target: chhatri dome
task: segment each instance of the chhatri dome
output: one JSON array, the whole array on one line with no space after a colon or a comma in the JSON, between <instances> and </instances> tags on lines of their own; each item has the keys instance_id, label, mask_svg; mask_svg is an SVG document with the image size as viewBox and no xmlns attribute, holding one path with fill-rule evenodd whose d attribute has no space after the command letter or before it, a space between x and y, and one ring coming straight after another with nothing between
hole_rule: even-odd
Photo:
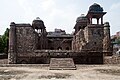
<instances>
[{"instance_id":1,"label":"chhatri dome","mask_svg":"<svg viewBox=\"0 0 120 80\"><path fill-rule=\"evenodd\" d=\"M80 22L87 21L87 19L85 15L84 14L80 14L82 15L80 16L76 19L76 22Z\"/></svg>"},{"instance_id":2,"label":"chhatri dome","mask_svg":"<svg viewBox=\"0 0 120 80\"><path fill-rule=\"evenodd\" d=\"M45 28L44 23L38 16L34 21L33 19L32 25L34 29L44 29Z\"/></svg>"},{"instance_id":3,"label":"chhatri dome","mask_svg":"<svg viewBox=\"0 0 120 80\"><path fill-rule=\"evenodd\" d=\"M89 12L103 12L103 9L99 4L95 3L89 7Z\"/></svg>"}]
</instances>

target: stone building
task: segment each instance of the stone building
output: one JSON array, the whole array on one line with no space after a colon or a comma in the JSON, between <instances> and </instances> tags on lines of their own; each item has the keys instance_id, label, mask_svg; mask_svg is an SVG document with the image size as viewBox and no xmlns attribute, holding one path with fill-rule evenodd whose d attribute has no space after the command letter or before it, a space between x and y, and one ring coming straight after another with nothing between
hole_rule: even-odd
<instances>
[{"instance_id":1,"label":"stone building","mask_svg":"<svg viewBox=\"0 0 120 80\"><path fill-rule=\"evenodd\" d=\"M47 32L44 23L41 19L37 18L34 21L33 19L32 25L28 24L17 24L13 22L10 25L9 44L9 53L8 57L9 59L9 63L49 63L51 58L73 58L74 62L77 63L82 63L86 64L89 63L98 64L103 63L103 55L111 55L110 42L110 27L108 22L107 22L103 24L103 17L106 13L107 12L103 12L103 8L98 4L94 3L94 4L90 6L88 12L86 16L82 14L81 16L77 18L76 23L74 27L75 31L74 34L65 34L67 33L63 30L59 29L55 29L55 31L53 32ZM93 19L96 19L97 24L93 24Z\"/></svg>"}]
</instances>

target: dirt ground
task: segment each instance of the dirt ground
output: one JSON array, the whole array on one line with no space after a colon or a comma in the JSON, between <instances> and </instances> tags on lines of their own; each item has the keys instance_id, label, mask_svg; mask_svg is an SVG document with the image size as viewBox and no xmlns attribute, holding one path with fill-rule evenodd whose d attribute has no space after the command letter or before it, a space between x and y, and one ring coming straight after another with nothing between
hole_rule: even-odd
<instances>
[{"instance_id":1,"label":"dirt ground","mask_svg":"<svg viewBox=\"0 0 120 80\"><path fill-rule=\"evenodd\" d=\"M7 65L7 67L4 63L4 65L0 65L0 80L120 80L120 65L76 65L77 69L78 70L49 70L49 64L48 66L33 64L35 65Z\"/></svg>"},{"instance_id":2,"label":"dirt ground","mask_svg":"<svg viewBox=\"0 0 120 80\"><path fill-rule=\"evenodd\" d=\"M8 64L8 59L0 59L0 64Z\"/></svg>"}]
</instances>

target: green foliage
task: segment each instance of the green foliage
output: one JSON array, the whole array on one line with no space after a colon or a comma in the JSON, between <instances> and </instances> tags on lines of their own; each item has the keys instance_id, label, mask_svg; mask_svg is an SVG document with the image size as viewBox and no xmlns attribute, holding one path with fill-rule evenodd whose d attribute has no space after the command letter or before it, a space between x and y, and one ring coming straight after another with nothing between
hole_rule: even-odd
<instances>
[{"instance_id":1,"label":"green foliage","mask_svg":"<svg viewBox=\"0 0 120 80\"><path fill-rule=\"evenodd\" d=\"M8 47L9 35L9 29L7 28L3 35L0 36L0 53L8 53Z\"/></svg>"},{"instance_id":2,"label":"green foliage","mask_svg":"<svg viewBox=\"0 0 120 80\"><path fill-rule=\"evenodd\" d=\"M120 44L120 37L118 37L119 38L115 41L119 44Z\"/></svg>"},{"instance_id":3,"label":"green foliage","mask_svg":"<svg viewBox=\"0 0 120 80\"><path fill-rule=\"evenodd\" d=\"M120 37L114 37L111 41L113 45L116 44L120 44Z\"/></svg>"},{"instance_id":4,"label":"green foliage","mask_svg":"<svg viewBox=\"0 0 120 80\"><path fill-rule=\"evenodd\" d=\"M0 53L4 52L3 45L2 35L1 37L0 35Z\"/></svg>"},{"instance_id":5,"label":"green foliage","mask_svg":"<svg viewBox=\"0 0 120 80\"><path fill-rule=\"evenodd\" d=\"M117 44L120 44L120 39L118 39L117 42Z\"/></svg>"}]
</instances>

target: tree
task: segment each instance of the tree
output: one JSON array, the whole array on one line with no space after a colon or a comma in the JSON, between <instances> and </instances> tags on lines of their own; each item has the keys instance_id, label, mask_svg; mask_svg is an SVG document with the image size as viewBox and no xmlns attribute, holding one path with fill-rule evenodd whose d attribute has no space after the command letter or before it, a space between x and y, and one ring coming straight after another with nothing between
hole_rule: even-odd
<instances>
[{"instance_id":1,"label":"tree","mask_svg":"<svg viewBox=\"0 0 120 80\"><path fill-rule=\"evenodd\" d=\"M0 36L0 53L8 53L8 47L9 35L9 30L8 27L2 36Z\"/></svg>"},{"instance_id":2,"label":"tree","mask_svg":"<svg viewBox=\"0 0 120 80\"><path fill-rule=\"evenodd\" d=\"M119 45L120 43L120 37L118 37L117 42Z\"/></svg>"},{"instance_id":3,"label":"tree","mask_svg":"<svg viewBox=\"0 0 120 80\"><path fill-rule=\"evenodd\" d=\"M4 49L3 48L3 43L2 36L0 36L0 53L3 53Z\"/></svg>"}]
</instances>

